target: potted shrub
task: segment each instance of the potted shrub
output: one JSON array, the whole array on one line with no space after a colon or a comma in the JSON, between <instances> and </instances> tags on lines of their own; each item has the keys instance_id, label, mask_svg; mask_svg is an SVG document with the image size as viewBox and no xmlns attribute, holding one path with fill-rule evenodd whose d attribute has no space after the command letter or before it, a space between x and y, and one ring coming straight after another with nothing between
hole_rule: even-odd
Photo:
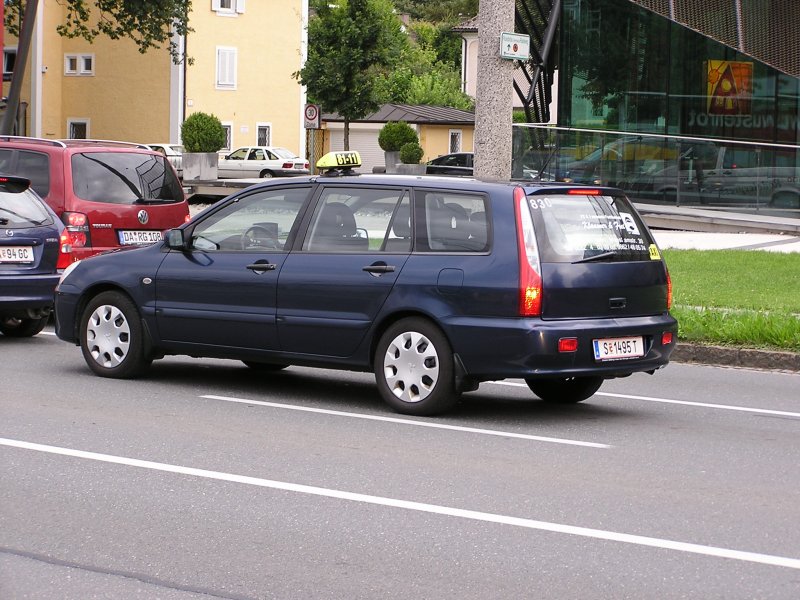
<instances>
[{"instance_id":1,"label":"potted shrub","mask_svg":"<svg viewBox=\"0 0 800 600\"><path fill-rule=\"evenodd\" d=\"M215 115L202 112L195 112L187 117L181 127L181 137L185 152L183 156L183 180L217 180L218 151L224 147L226 139L225 131L220 121Z\"/></svg>"},{"instance_id":2,"label":"potted shrub","mask_svg":"<svg viewBox=\"0 0 800 600\"><path fill-rule=\"evenodd\" d=\"M379 133L378 141L381 148L385 153L385 158L386 172L389 173L397 172L397 165L400 161L399 153L402 147L409 142L418 143L418 137L416 131L407 123L403 121L391 121L386 123Z\"/></svg>"},{"instance_id":3,"label":"potted shrub","mask_svg":"<svg viewBox=\"0 0 800 600\"><path fill-rule=\"evenodd\" d=\"M420 163L424 151L420 145L416 142L408 142L401 147L399 155L401 163L397 166L400 173L419 175L426 173L426 165Z\"/></svg>"}]
</instances>

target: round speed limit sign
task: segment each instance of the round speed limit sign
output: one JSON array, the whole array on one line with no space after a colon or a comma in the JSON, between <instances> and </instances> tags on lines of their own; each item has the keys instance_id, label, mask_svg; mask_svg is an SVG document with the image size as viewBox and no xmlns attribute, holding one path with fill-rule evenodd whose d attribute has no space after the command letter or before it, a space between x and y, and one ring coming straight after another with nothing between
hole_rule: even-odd
<instances>
[{"instance_id":1,"label":"round speed limit sign","mask_svg":"<svg viewBox=\"0 0 800 600\"><path fill-rule=\"evenodd\" d=\"M320 113L319 106L314 104L307 104L304 110L305 124L305 128L310 129L316 129L320 128Z\"/></svg>"}]
</instances>

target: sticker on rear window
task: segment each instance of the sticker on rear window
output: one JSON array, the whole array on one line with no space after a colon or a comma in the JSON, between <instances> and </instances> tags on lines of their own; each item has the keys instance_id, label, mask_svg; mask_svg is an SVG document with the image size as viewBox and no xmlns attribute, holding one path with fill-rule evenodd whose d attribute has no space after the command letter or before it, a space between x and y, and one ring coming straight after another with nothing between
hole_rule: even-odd
<instances>
[{"instance_id":1,"label":"sticker on rear window","mask_svg":"<svg viewBox=\"0 0 800 600\"><path fill-rule=\"evenodd\" d=\"M641 235L638 227L631 214L623 212L618 213L622 219L623 224L626 230L630 233L636 235Z\"/></svg>"},{"instance_id":2,"label":"sticker on rear window","mask_svg":"<svg viewBox=\"0 0 800 600\"><path fill-rule=\"evenodd\" d=\"M659 260L661 259L659 251L656 245L655 244L651 244L650 246L649 244L649 255L651 260Z\"/></svg>"}]
</instances>

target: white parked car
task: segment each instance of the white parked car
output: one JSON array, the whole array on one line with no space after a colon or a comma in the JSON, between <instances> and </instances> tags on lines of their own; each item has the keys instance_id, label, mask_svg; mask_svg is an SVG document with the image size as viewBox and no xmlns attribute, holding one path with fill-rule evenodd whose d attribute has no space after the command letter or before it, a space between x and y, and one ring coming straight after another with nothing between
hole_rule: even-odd
<instances>
[{"instance_id":1,"label":"white parked car","mask_svg":"<svg viewBox=\"0 0 800 600\"><path fill-rule=\"evenodd\" d=\"M184 150L183 146L177 144L161 143L154 143L152 144L145 144L151 149L161 153L166 156L175 169L179 177L183 177L182 156Z\"/></svg>"},{"instance_id":2,"label":"white parked car","mask_svg":"<svg viewBox=\"0 0 800 600\"><path fill-rule=\"evenodd\" d=\"M304 175L309 174L309 163L285 148L272 146L248 146L239 148L219 159L218 168L218 177L223 178L267 178L281 176Z\"/></svg>"}]
</instances>

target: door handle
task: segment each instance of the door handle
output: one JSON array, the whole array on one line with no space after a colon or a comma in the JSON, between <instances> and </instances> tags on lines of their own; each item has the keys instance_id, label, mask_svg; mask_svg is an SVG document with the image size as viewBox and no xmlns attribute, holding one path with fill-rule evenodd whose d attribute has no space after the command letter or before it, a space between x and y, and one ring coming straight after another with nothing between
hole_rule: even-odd
<instances>
[{"instance_id":1,"label":"door handle","mask_svg":"<svg viewBox=\"0 0 800 600\"><path fill-rule=\"evenodd\" d=\"M391 265L381 264L377 264L373 265L364 266L362 270L371 274L378 275L385 273L395 272L395 266Z\"/></svg>"},{"instance_id":2,"label":"door handle","mask_svg":"<svg viewBox=\"0 0 800 600\"><path fill-rule=\"evenodd\" d=\"M254 263L246 266L246 268L257 273L262 273L276 269L276 265L265 261L258 261Z\"/></svg>"}]
</instances>

